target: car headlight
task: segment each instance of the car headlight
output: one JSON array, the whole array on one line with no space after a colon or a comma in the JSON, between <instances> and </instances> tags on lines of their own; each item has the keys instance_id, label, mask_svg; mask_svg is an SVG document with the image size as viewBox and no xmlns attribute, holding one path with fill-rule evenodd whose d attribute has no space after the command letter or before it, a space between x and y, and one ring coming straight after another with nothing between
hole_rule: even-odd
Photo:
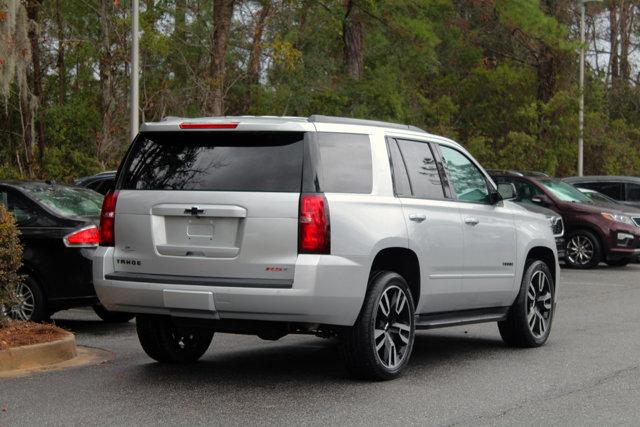
<instances>
[{"instance_id":1,"label":"car headlight","mask_svg":"<svg viewBox=\"0 0 640 427\"><path fill-rule=\"evenodd\" d=\"M562 222L562 217L557 215L548 215L546 217L550 224L553 234L557 237L561 236L564 232L564 228Z\"/></svg>"},{"instance_id":2,"label":"car headlight","mask_svg":"<svg viewBox=\"0 0 640 427\"><path fill-rule=\"evenodd\" d=\"M604 218L614 222L617 222L626 224L630 225L634 225L634 223L630 217L625 215L619 214L615 214L606 212L602 212L601 214Z\"/></svg>"}]
</instances>

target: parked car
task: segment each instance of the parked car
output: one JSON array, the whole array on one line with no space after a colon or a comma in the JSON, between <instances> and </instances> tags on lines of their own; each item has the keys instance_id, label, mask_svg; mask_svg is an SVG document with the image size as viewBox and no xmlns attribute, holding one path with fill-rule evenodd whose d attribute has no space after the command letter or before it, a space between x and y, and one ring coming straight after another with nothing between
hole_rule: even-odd
<instances>
[{"instance_id":1,"label":"parked car","mask_svg":"<svg viewBox=\"0 0 640 427\"><path fill-rule=\"evenodd\" d=\"M416 330L464 324L497 321L502 338L511 346L538 347L547 341L553 318L558 270L554 236L546 219L501 198L487 174L461 145L410 126L315 115L309 118L234 117L191 120L177 119L145 124L124 161L114 192L106 194L101 217L101 244L94 256L94 280L99 298L108 309L136 313L138 337L146 354L160 362L194 362L207 350L215 332L247 333L274 340L291 333L337 336L348 370L361 378L388 379L398 376L408 363Z\"/></svg>"},{"instance_id":2,"label":"parked car","mask_svg":"<svg viewBox=\"0 0 640 427\"><path fill-rule=\"evenodd\" d=\"M612 198L620 203L638 208L640 208L640 177L618 176L585 176L581 177L572 177L566 178L563 180L577 187L595 190Z\"/></svg>"},{"instance_id":3,"label":"parked car","mask_svg":"<svg viewBox=\"0 0 640 427\"><path fill-rule=\"evenodd\" d=\"M91 305L103 320L112 322L130 320L133 316L127 313L113 313L99 305L92 283L91 255L99 243L98 225L103 196L93 191L83 188L37 182L1 181L0 186L0 203L4 204L16 219L24 249L22 272L25 276L25 281L17 290L18 304L8 313L16 319L39 321L46 319L54 312L74 307Z\"/></svg>"},{"instance_id":4,"label":"parked car","mask_svg":"<svg viewBox=\"0 0 640 427\"><path fill-rule=\"evenodd\" d=\"M92 176L79 178L75 181L75 185L83 187L89 188L103 195L105 195L108 191L112 191L115 186L116 171L105 171Z\"/></svg>"},{"instance_id":5,"label":"parked car","mask_svg":"<svg viewBox=\"0 0 640 427\"><path fill-rule=\"evenodd\" d=\"M513 183L518 190L518 195L520 203L529 203L539 205L550 209L562 216L565 224L565 235L566 247L564 261L568 267L579 268L593 268L603 261L612 266L622 266L627 264L640 254L640 230L634 223L634 219L622 211L598 206L587 196L571 185L560 180L538 175L533 176L515 171L493 171L490 176L499 183Z\"/></svg>"},{"instance_id":6,"label":"parked car","mask_svg":"<svg viewBox=\"0 0 640 427\"><path fill-rule=\"evenodd\" d=\"M564 226L564 222L561 216L554 211L527 201L526 194L518 194L518 188L512 183L500 179L494 180L498 186L498 190L503 198L514 202L528 210L545 216L550 223L554 234L558 256L559 259L563 259L565 254ZM497 171L487 170L490 175ZM521 192L524 188L520 186Z\"/></svg>"}]
</instances>

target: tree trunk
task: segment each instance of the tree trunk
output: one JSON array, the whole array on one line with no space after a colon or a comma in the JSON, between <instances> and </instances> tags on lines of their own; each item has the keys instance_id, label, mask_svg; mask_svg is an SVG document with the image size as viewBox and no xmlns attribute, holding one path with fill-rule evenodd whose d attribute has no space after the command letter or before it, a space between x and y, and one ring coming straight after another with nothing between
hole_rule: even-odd
<instances>
[{"instance_id":1,"label":"tree trunk","mask_svg":"<svg viewBox=\"0 0 640 427\"><path fill-rule=\"evenodd\" d=\"M179 52L181 51L181 47L184 46L186 31L185 22L186 24L186 0L175 0L175 21L174 42L174 46L177 50L177 54L175 55L174 66L174 72L178 87L186 84L185 82L187 74L184 64L182 62L183 57Z\"/></svg>"},{"instance_id":2,"label":"tree trunk","mask_svg":"<svg viewBox=\"0 0 640 427\"><path fill-rule=\"evenodd\" d=\"M100 45L101 51L100 55L99 68L101 98L102 122L102 126L97 145L97 153L99 161L104 165L106 153L111 145L111 137L115 107L115 103L113 89L112 64L113 60L111 49L110 20L110 7L112 0L101 0L100 7L101 37Z\"/></svg>"},{"instance_id":3,"label":"tree trunk","mask_svg":"<svg viewBox=\"0 0 640 427\"><path fill-rule=\"evenodd\" d=\"M343 21L343 39L344 61L347 74L352 78L357 80L361 78L364 70L364 32L362 18L362 12L356 4L354 0L344 0L345 13Z\"/></svg>"},{"instance_id":4,"label":"tree trunk","mask_svg":"<svg viewBox=\"0 0 640 427\"><path fill-rule=\"evenodd\" d=\"M254 30L250 54L247 74L248 78L247 79L249 84L257 84L259 80L261 62L262 48L262 42L263 34L271 16L272 8L272 0L265 1L257 19Z\"/></svg>"},{"instance_id":5,"label":"tree trunk","mask_svg":"<svg viewBox=\"0 0 640 427\"><path fill-rule=\"evenodd\" d=\"M59 105L63 105L65 103L67 87L67 76L65 58L65 39L64 22L62 16L60 0L56 0L55 11L55 15L58 38L58 49L56 61L56 65L58 72Z\"/></svg>"},{"instance_id":6,"label":"tree trunk","mask_svg":"<svg viewBox=\"0 0 640 427\"><path fill-rule=\"evenodd\" d=\"M211 96L209 109L211 114L215 116L222 116L224 113L224 95L226 55L231 24L235 0L213 0L213 20L214 28L213 32L212 55L210 69Z\"/></svg>"},{"instance_id":7,"label":"tree trunk","mask_svg":"<svg viewBox=\"0 0 640 427\"><path fill-rule=\"evenodd\" d=\"M609 69L612 87L616 87L618 85L619 75L619 67L618 44L618 29L617 6L615 2L610 7L609 13L610 43L610 48Z\"/></svg>"},{"instance_id":8,"label":"tree trunk","mask_svg":"<svg viewBox=\"0 0 640 427\"><path fill-rule=\"evenodd\" d=\"M629 61L629 54L631 35L633 31L633 15L634 5L629 1L623 1L620 10L620 26L619 30L620 34L620 71L621 83L625 86L629 84L631 72L631 67Z\"/></svg>"},{"instance_id":9,"label":"tree trunk","mask_svg":"<svg viewBox=\"0 0 640 427\"><path fill-rule=\"evenodd\" d=\"M28 37L31 45L32 63L32 71L30 81L31 90L34 98L31 102L33 102L33 112L35 123L37 129L38 155L40 166L42 166L44 161L45 139L45 133L44 122L40 116L40 107L43 99L42 80L42 71L40 45L40 27L39 14L41 6L41 0L30 0L26 2L26 9L29 22Z\"/></svg>"}]
</instances>

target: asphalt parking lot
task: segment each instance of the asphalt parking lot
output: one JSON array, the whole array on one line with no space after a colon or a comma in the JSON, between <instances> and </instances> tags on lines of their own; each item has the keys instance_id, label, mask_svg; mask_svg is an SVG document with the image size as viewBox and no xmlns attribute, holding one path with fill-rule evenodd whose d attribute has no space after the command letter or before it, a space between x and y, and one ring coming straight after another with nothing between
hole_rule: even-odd
<instances>
[{"instance_id":1,"label":"asphalt parking lot","mask_svg":"<svg viewBox=\"0 0 640 427\"><path fill-rule=\"evenodd\" d=\"M117 326L104 324L88 310L72 310L56 314L56 323L75 332L80 345L98 347L113 352L116 358L103 364L0 381L0 425L52 425L109 424L113 425L278 424L400 424L458 425L568 424L575 425L637 425L640 421L640 275L640 264L622 268L603 267L592 271L562 270L560 300L550 339L545 347L533 350L512 350L502 344L495 324L477 325L418 333L410 367L401 379L384 383L370 383L350 380L343 370L333 341L312 337L290 336L273 343L250 337L219 334L200 363L188 366L163 366L152 362L138 346L134 322Z\"/></svg>"}]
</instances>

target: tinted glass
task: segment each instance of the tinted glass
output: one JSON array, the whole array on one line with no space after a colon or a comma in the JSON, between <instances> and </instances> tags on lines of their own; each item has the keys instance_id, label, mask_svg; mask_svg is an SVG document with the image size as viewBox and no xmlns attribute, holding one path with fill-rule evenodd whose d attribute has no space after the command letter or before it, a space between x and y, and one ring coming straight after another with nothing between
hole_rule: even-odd
<instances>
[{"instance_id":1,"label":"tinted glass","mask_svg":"<svg viewBox=\"0 0 640 427\"><path fill-rule=\"evenodd\" d=\"M445 167L449 174L453 187L458 199L462 201L489 203L489 190L484 176L480 170L464 155L460 152L447 146L440 146Z\"/></svg>"},{"instance_id":2,"label":"tinted glass","mask_svg":"<svg viewBox=\"0 0 640 427\"><path fill-rule=\"evenodd\" d=\"M394 185L395 194L399 196L412 196L412 193L409 180L404 162L396 141L391 138L388 143L388 146L390 154Z\"/></svg>"},{"instance_id":3,"label":"tinted glass","mask_svg":"<svg viewBox=\"0 0 640 427\"><path fill-rule=\"evenodd\" d=\"M570 202L592 204L592 200L573 186L564 182L559 181L547 180L540 180L539 182L553 193L559 200Z\"/></svg>"},{"instance_id":4,"label":"tinted glass","mask_svg":"<svg viewBox=\"0 0 640 427\"><path fill-rule=\"evenodd\" d=\"M444 198L444 192L436 162L430 147L428 143L405 140L397 140L404 163L406 166L412 191L414 197L432 199L440 199Z\"/></svg>"},{"instance_id":5,"label":"tinted glass","mask_svg":"<svg viewBox=\"0 0 640 427\"><path fill-rule=\"evenodd\" d=\"M147 190L292 192L300 192L303 152L303 142L304 134L295 132L184 132L142 133L138 138L123 170L123 177L119 187L124 189Z\"/></svg>"},{"instance_id":6,"label":"tinted glass","mask_svg":"<svg viewBox=\"0 0 640 427\"><path fill-rule=\"evenodd\" d=\"M577 187L586 188L594 190L606 195L616 200L624 200L624 188L622 183L596 182L592 183L582 183L576 184Z\"/></svg>"},{"instance_id":7,"label":"tinted glass","mask_svg":"<svg viewBox=\"0 0 640 427\"><path fill-rule=\"evenodd\" d=\"M103 196L90 189L55 186L38 186L25 188L29 195L36 199L36 200L62 216L96 217L100 214L103 198Z\"/></svg>"},{"instance_id":8,"label":"tinted glass","mask_svg":"<svg viewBox=\"0 0 640 427\"><path fill-rule=\"evenodd\" d=\"M0 203L3 204L14 217L18 226L23 227L49 227L55 225L55 221L42 213L34 206L32 202L25 200L24 196L16 194L12 192L0 192Z\"/></svg>"},{"instance_id":9,"label":"tinted glass","mask_svg":"<svg viewBox=\"0 0 640 427\"><path fill-rule=\"evenodd\" d=\"M320 155L322 186L322 190L326 192L370 194L372 190L372 162L370 142L368 135L333 133L317 133Z\"/></svg>"},{"instance_id":10,"label":"tinted glass","mask_svg":"<svg viewBox=\"0 0 640 427\"><path fill-rule=\"evenodd\" d=\"M628 183L626 185L626 201L631 202L636 202L640 201L640 185L636 184Z\"/></svg>"},{"instance_id":11,"label":"tinted glass","mask_svg":"<svg viewBox=\"0 0 640 427\"><path fill-rule=\"evenodd\" d=\"M542 191L530 183L516 178L506 177L499 177L494 179L496 183L501 183L514 184L516 191L516 197L514 200L515 202L535 204L531 199L535 196L542 194Z\"/></svg>"}]
</instances>

